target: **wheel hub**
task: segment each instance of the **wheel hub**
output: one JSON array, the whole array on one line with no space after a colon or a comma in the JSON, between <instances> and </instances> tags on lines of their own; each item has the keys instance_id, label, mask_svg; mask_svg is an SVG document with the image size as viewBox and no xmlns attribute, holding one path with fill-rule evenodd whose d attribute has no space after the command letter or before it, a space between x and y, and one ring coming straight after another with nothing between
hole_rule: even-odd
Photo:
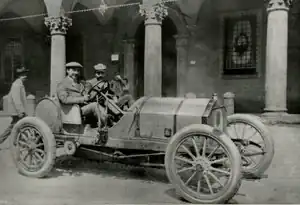
<instances>
[{"instance_id":1,"label":"wheel hub","mask_svg":"<svg viewBox=\"0 0 300 205\"><path fill-rule=\"evenodd\" d=\"M36 148L36 144L33 142L29 142L29 150L31 151L35 149Z\"/></svg>"},{"instance_id":2,"label":"wheel hub","mask_svg":"<svg viewBox=\"0 0 300 205\"><path fill-rule=\"evenodd\" d=\"M210 166L210 164L208 160L204 158L200 157L201 158L198 158L195 160L195 164L194 165L197 171L201 171L200 172L209 170Z\"/></svg>"}]
</instances>

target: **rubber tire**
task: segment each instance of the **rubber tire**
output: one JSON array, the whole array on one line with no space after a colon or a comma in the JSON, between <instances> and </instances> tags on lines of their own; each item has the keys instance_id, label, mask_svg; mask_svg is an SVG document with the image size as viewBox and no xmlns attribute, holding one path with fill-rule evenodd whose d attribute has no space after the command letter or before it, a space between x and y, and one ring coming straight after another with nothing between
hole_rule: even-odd
<instances>
[{"instance_id":1,"label":"rubber tire","mask_svg":"<svg viewBox=\"0 0 300 205\"><path fill-rule=\"evenodd\" d=\"M269 130L267 128L263 123L259 117L257 116L246 114L235 114L228 116L227 120L228 124L228 125L232 123L243 123L248 124L257 129L257 130L260 134L265 144L265 150L266 152L263 158L260 163L256 166L255 167L246 169L247 168L243 167L243 171L249 173L256 175L254 176L259 176L263 174L269 167L273 159L274 155L274 141L270 134Z\"/></svg>"},{"instance_id":2,"label":"rubber tire","mask_svg":"<svg viewBox=\"0 0 300 205\"><path fill-rule=\"evenodd\" d=\"M52 170L55 163L56 155L56 143L55 138L51 130L45 122L38 118L34 117L26 117L17 122L12 131L10 139L10 148L12 157L17 168L20 174L21 174L28 177L38 178L42 178L47 176L51 171ZM19 157L14 149L14 142L18 135L18 130L28 126L28 125L34 127L39 131L43 138L46 151L46 161L45 161L43 166L37 171L33 172L26 170L23 166L19 164L19 160L18 159Z\"/></svg>"},{"instance_id":3,"label":"rubber tire","mask_svg":"<svg viewBox=\"0 0 300 205\"><path fill-rule=\"evenodd\" d=\"M165 164L166 172L170 182L172 183L178 193L185 199L191 203L206 204L221 204L226 203L233 198L239 189L241 185L242 178L241 165L241 157L239 151L235 145L225 133L217 136L213 127L207 125L201 124L194 124L196 125L191 125L184 128L178 131L171 139L167 147L165 157ZM178 182L172 169L172 159L174 154L176 150L177 145L188 135L194 133L196 133L205 135L216 140L224 146L228 152L232 162L233 167L232 170L233 172L231 180L230 185L223 195L217 198L207 199L200 199L190 195L183 190L180 185L180 182Z\"/></svg>"}]
</instances>

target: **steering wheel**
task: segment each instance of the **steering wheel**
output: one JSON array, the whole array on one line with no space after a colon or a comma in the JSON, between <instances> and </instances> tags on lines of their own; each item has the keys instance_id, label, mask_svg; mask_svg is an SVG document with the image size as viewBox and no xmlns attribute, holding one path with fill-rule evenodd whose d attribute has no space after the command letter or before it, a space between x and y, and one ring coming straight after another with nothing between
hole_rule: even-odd
<instances>
[{"instance_id":1,"label":"steering wheel","mask_svg":"<svg viewBox=\"0 0 300 205\"><path fill-rule=\"evenodd\" d=\"M85 88L83 92L89 95L90 95L92 91L95 91L97 95L101 98L103 97L104 93L101 92L104 90L104 91L108 89L104 88L106 89L97 89L95 88L101 83L103 83L103 81L101 81L97 82L94 86L90 87L88 86L92 86L90 85L92 84L87 82L85 86ZM112 96L106 93L105 95L108 97ZM105 81L104 83L106 83Z\"/></svg>"}]
</instances>

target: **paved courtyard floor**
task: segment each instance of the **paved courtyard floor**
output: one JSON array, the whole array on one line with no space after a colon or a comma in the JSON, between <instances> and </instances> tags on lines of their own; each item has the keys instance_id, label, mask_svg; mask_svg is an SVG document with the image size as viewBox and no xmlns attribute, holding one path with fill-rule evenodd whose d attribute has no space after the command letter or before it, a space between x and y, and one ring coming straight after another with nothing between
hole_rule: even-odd
<instances>
[{"instance_id":1,"label":"paved courtyard floor","mask_svg":"<svg viewBox=\"0 0 300 205\"><path fill-rule=\"evenodd\" d=\"M171 204L184 203L176 195L171 185L169 184L164 172L151 169L147 170L144 174L135 169L126 169L121 165L113 165L108 163L98 164L93 162L83 163L75 161L69 169L67 165L62 165L54 171L52 178L42 179L34 179L21 176L17 173L9 154L7 142L0 146L1 149L0 154L0 205L4 204L37 205L45 204L54 205L58 204L63 205L112 203L113 204L128 203L132 204L145 203L173 203ZM238 195L234 199L231 203L300 203L300 126L298 125L280 126L269 126L275 141L275 154L273 162L267 173L269 178L254 182L244 181ZM2 132L9 122L6 118L0 118L0 131Z\"/></svg>"}]
</instances>

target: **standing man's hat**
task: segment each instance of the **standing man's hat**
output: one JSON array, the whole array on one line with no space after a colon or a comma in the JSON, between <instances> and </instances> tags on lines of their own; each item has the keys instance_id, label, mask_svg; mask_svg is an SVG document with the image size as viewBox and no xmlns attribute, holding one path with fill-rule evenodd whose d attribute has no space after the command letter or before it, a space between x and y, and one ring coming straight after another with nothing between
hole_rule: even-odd
<instances>
[{"instance_id":1,"label":"standing man's hat","mask_svg":"<svg viewBox=\"0 0 300 205\"><path fill-rule=\"evenodd\" d=\"M23 66L17 69L16 70L17 75L18 74L25 73L29 72L29 69L27 69Z\"/></svg>"},{"instance_id":2,"label":"standing man's hat","mask_svg":"<svg viewBox=\"0 0 300 205\"><path fill-rule=\"evenodd\" d=\"M66 64L66 68L83 68L83 67L80 63L76 62L70 62Z\"/></svg>"},{"instance_id":3,"label":"standing man's hat","mask_svg":"<svg viewBox=\"0 0 300 205\"><path fill-rule=\"evenodd\" d=\"M100 63L96 65L95 64L94 69L96 71L106 71L107 68L106 65Z\"/></svg>"}]
</instances>

